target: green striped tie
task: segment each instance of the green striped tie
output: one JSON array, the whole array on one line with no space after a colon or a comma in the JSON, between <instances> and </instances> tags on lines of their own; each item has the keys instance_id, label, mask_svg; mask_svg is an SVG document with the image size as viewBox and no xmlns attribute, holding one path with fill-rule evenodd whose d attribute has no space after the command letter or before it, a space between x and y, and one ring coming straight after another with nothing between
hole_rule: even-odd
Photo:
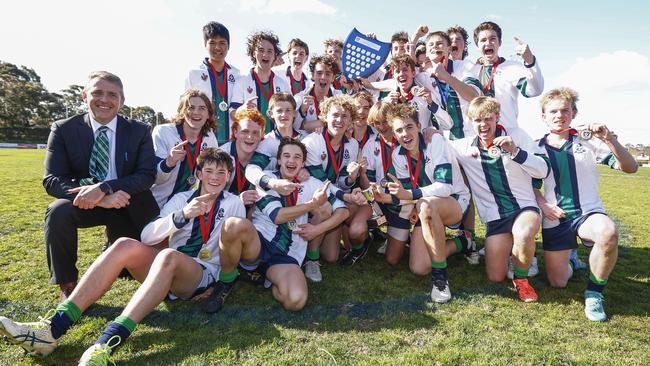
<instances>
[{"instance_id":1,"label":"green striped tie","mask_svg":"<svg viewBox=\"0 0 650 366\"><path fill-rule=\"evenodd\" d=\"M98 134L95 140L90 158L89 171L91 178L85 178L80 180L81 185L93 184L93 181L100 182L104 180L108 172L109 162L109 142L107 134L108 127L102 125L98 130Z\"/></svg>"}]
</instances>

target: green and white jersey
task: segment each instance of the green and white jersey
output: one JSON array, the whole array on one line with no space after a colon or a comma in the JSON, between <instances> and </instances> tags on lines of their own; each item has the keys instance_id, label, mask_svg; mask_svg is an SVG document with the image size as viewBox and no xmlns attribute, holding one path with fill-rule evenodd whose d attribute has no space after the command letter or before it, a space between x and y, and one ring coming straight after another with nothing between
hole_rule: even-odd
<instances>
[{"instance_id":1,"label":"green and white jersey","mask_svg":"<svg viewBox=\"0 0 650 366\"><path fill-rule=\"evenodd\" d=\"M313 198L316 191L324 185L322 181L310 177L307 181L301 182L301 186L298 190L296 203L294 203L292 195L286 196L282 196L274 191L267 191L265 195L256 202L252 220L257 231L270 243L276 246L281 252L294 258L299 264L303 262L307 248L307 241L302 238L298 233L290 231L288 223L278 224L274 223L280 209L288 207L292 202L295 205L307 203ZM330 185L329 194L329 199L334 211L338 208L345 208L345 204L335 197ZM308 212L295 219L296 224L299 225L308 223ZM264 174L280 179L282 175L277 171L265 171Z\"/></svg>"},{"instance_id":2,"label":"green and white jersey","mask_svg":"<svg viewBox=\"0 0 650 366\"><path fill-rule=\"evenodd\" d=\"M307 149L307 158L305 164L305 168L309 171L312 176L321 181L330 180L332 185L336 187L336 197L343 201L343 194L350 191L355 182L347 183L348 172L346 168L352 161L356 161L358 154L358 142L354 139L349 139L344 136L338 150L330 150L326 141L326 137L331 138L327 129L320 133L314 132L309 135L302 141Z\"/></svg>"},{"instance_id":3,"label":"green and white jersey","mask_svg":"<svg viewBox=\"0 0 650 366\"><path fill-rule=\"evenodd\" d=\"M265 133L272 131L275 125L271 118L267 115L268 103L272 95L276 93L283 92L291 93L290 85L282 78L277 76L272 71L269 80L265 83L258 82L254 69L250 69L250 73L239 77L236 81L234 88L233 97L230 104L230 109L236 109L245 103L249 99L253 97L257 97L257 110L266 118L266 126Z\"/></svg>"},{"instance_id":4,"label":"green and white jersey","mask_svg":"<svg viewBox=\"0 0 650 366\"><path fill-rule=\"evenodd\" d=\"M166 165L165 160L173 147L181 143L184 139L182 127L171 123L156 126L153 130L152 135L157 164L157 172L155 181L151 189L153 195L160 209L174 194L189 190L193 188L188 182L189 176L195 173L190 171L187 157L170 169ZM211 130L205 135L201 136L201 142L199 147L194 144L189 143L186 145L189 150L190 156L198 156L200 152L209 147L219 147L217 139ZM201 150L197 153L196 148Z\"/></svg>"},{"instance_id":5,"label":"green and white jersey","mask_svg":"<svg viewBox=\"0 0 650 366\"><path fill-rule=\"evenodd\" d=\"M229 106L233 98L234 86L236 81L240 76L240 70L226 62L221 72L217 72L216 77L209 63L207 57L198 68L190 71L185 81L185 90L192 89L197 89L203 92L212 100L217 122L217 130L216 134L220 145L230 140L231 120L228 110L222 112L218 105L224 100ZM221 92L225 92L225 98L221 96ZM226 83L224 85L224 79L226 79ZM220 92L219 85L222 88Z\"/></svg>"},{"instance_id":6,"label":"green and white jersey","mask_svg":"<svg viewBox=\"0 0 650 366\"><path fill-rule=\"evenodd\" d=\"M265 135L264 139L259 144L254 154L246 168L245 175L247 180L256 186L265 189L267 189L266 185L270 179L270 177L264 175L264 170L273 170L277 169L277 155L279 146L282 138L277 129L274 130ZM301 140L308 135L303 132L294 131L292 138Z\"/></svg>"},{"instance_id":7,"label":"green and white jersey","mask_svg":"<svg viewBox=\"0 0 650 366\"><path fill-rule=\"evenodd\" d=\"M544 198L548 203L556 205L566 212L566 216L558 220L550 220L544 217L543 222L543 228L552 228L563 222L568 221L586 214L597 212L605 212L599 193L599 187L597 166L598 162L608 165L613 160L607 159L611 154L607 145L597 138L593 138L587 141L581 140L573 129L568 139L559 149L547 144L546 135L538 141L538 145L545 150L548 156L551 168L550 174L543 180ZM535 187L542 188L542 180L535 180Z\"/></svg>"},{"instance_id":8,"label":"green and white jersey","mask_svg":"<svg viewBox=\"0 0 650 366\"><path fill-rule=\"evenodd\" d=\"M430 144L425 144L424 137L420 133L419 138L419 160L409 156L406 149L401 146L393 152L393 167L395 171L395 175L406 189L411 191L414 199L433 196L442 197L454 196L469 200L470 194L468 189L464 183L457 161L450 156L448 142L441 134L433 134ZM412 185L415 180L416 186Z\"/></svg>"},{"instance_id":9,"label":"green and white jersey","mask_svg":"<svg viewBox=\"0 0 650 366\"><path fill-rule=\"evenodd\" d=\"M388 179L386 175L392 165L392 153L401 147L394 137L390 143L385 142L378 132L374 138L367 141L362 151L362 158L365 158L368 163L366 170L366 174L370 182L379 183L383 178Z\"/></svg>"},{"instance_id":10,"label":"green and white jersey","mask_svg":"<svg viewBox=\"0 0 650 366\"><path fill-rule=\"evenodd\" d=\"M157 219L146 225L141 234L141 241L147 245L154 245L169 237L169 247L186 254L206 268L217 278L220 270L219 239L222 226L226 218L231 217L245 218L246 214L244 206L239 197L222 191L215 201L213 210L211 228L208 241L204 246L200 225L200 218L184 219L182 209L197 195L200 190L191 190L174 195L163 207ZM210 258L199 258L199 252L205 247L210 253ZM209 213L205 213L203 222L209 223Z\"/></svg>"},{"instance_id":11,"label":"green and white jersey","mask_svg":"<svg viewBox=\"0 0 650 366\"><path fill-rule=\"evenodd\" d=\"M509 135L520 149L516 156L508 156L504 154L496 158L490 157L485 149L479 148L478 137L457 140L451 141L452 151L467 176L480 218L484 223L508 217L520 209L526 207L538 207L534 195L532 182L533 178L543 179L548 175L549 169L545 153L523 130L516 128L510 128L506 129L498 125L496 136Z\"/></svg>"},{"instance_id":12,"label":"green and white jersey","mask_svg":"<svg viewBox=\"0 0 650 366\"><path fill-rule=\"evenodd\" d=\"M505 128L518 127L518 98L519 94L525 97L534 97L539 95L543 92L544 86L544 81L537 58L533 65L526 66L521 63L500 58L498 65L492 66L485 66L477 63L470 69L469 74L463 81L475 88L479 95L483 95L495 97L500 104L500 122ZM488 85L491 73L495 67L493 81Z\"/></svg>"},{"instance_id":13,"label":"green and white jersey","mask_svg":"<svg viewBox=\"0 0 650 366\"><path fill-rule=\"evenodd\" d=\"M433 93L440 102L441 108L445 110L451 118L452 124L450 125L441 126L447 138L451 140L459 139L468 136L472 136L476 134L472 126L471 121L467 116L467 109L469 104L465 99L461 98L455 90L445 83L432 77L427 72L420 72L416 77L416 82L426 88ZM462 81L467 79L472 65L468 60L450 60L447 71L457 79Z\"/></svg>"},{"instance_id":14,"label":"green and white jersey","mask_svg":"<svg viewBox=\"0 0 650 366\"><path fill-rule=\"evenodd\" d=\"M281 67L275 68L273 70L276 76L276 77L283 78L290 87L291 91L289 92L294 96L304 90L308 89L313 83L310 76L306 75L304 71L303 71L299 80L294 79L289 65L285 68Z\"/></svg>"}]
</instances>

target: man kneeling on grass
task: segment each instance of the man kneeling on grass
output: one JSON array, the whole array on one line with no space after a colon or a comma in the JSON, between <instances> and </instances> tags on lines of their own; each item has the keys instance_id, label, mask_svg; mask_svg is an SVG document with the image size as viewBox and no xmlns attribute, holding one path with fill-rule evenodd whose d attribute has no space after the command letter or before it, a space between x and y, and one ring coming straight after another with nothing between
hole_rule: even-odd
<instances>
[{"instance_id":1,"label":"man kneeling on grass","mask_svg":"<svg viewBox=\"0 0 650 366\"><path fill-rule=\"evenodd\" d=\"M220 269L218 241L224 217L245 217L245 209L239 197L223 191L233 169L230 156L224 151L216 148L206 148L197 159L197 176L200 182L199 189L177 194L161 208L160 217L146 226L141 234L142 242L122 237L92 264L70 296L56 308L55 314L47 319L32 323L17 323L5 317L0 317L0 331L11 342L24 348L27 352L45 356L55 350L61 338L81 316L82 312L107 292L122 270L127 269L135 279L142 283L121 314L109 324L94 345L87 349L78 365L107 365L116 346L124 342L134 330L137 324L168 296L172 298L190 299L201 295L219 276ZM152 246L169 237L170 248L160 250Z\"/></svg>"},{"instance_id":2,"label":"man kneeling on grass","mask_svg":"<svg viewBox=\"0 0 650 366\"><path fill-rule=\"evenodd\" d=\"M218 312L222 307L225 299L230 292L238 275L237 265L240 261L248 267L257 265L267 267L266 278L271 282L273 295L288 311L299 311L305 306L307 298L307 286L305 276L300 268L307 251L307 241L322 238L325 233L338 226L350 215L344 203L336 198L330 191L330 181L324 182L311 177L297 189L285 196L279 195L276 191L270 190L257 202L252 222L243 218L231 217L226 220L222 231L219 245L222 268L222 273L212 293L206 302L206 312ZM277 156L279 171L265 173L275 179L283 179L296 182L298 174L303 168L308 151L301 142L285 137L280 143ZM328 218L315 225L308 223L308 214L316 212L329 201L334 212Z\"/></svg>"}]
</instances>

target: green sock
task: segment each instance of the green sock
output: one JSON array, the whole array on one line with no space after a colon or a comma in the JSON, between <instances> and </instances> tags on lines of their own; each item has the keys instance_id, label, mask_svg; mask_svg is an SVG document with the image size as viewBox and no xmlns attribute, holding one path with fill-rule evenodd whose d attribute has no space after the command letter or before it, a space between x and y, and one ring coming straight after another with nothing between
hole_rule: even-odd
<instances>
[{"instance_id":1,"label":"green sock","mask_svg":"<svg viewBox=\"0 0 650 366\"><path fill-rule=\"evenodd\" d=\"M364 243L362 243L364 242L352 245L352 250L360 250L364 247Z\"/></svg>"},{"instance_id":2,"label":"green sock","mask_svg":"<svg viewBox=\"0 0 650 366\"><path fill-rule=\"evenodd\" d=\"M447 268L447 263L446 261L440 262L432 261L432 268L438 269L442 269Z\"/></svg>"},{"instance_id":3,"label":"green sock","mask_svg":"<svg viewBox=\"0 0 650 366\"><path fill-rule=\"evenodd\" d=\"M233 271L226 273L223 271L220 272L219 277L219 281L223 282L224 283L230 283L234 282L237 277L238 277L239 273L238 269L235 267Z\"/></svg>"},{"instance_id":4,"label":"green sock","mask_svg":"<svg viewBox=\"0 0 650 366\"><path fill-rule=\"evenodd\" d=\"M526 278L528 277L529 269L522 269L515 265L513 265L514 269L513 271L515 280L516 279L521 279Z\"/></svg>"},{"instance_id":5,"label":"green sock","mask_svg":"<svg viewBox=\"0 0 650 366\"><path fill-rule=\"evenodd\" d=\"M306 257L307 255L308 260L314 261L318 261L320 258L320 251L318 247L317 249L313 250L308 249L307 252Z\"/></svg>"},{"instance_id":6,"label":"green sock","mask_svg":"<svg viewBox=\"0 0 650 366\"><path fill-rule=\"evenodd\" d=\"M76 323L80 318L82 313L78 306L71 301L66 299L66 300L58 305L56 309L56 312L62 311L70 320L72 323Z\"/></svg>"},{"instance_id":7,"label":"green sock","mask_svg":"<svg viewBox=\"0 0 650 366\"><path fill-rule=\"evenodd\" d=\"M129 330L129 332L133 333L135 329L137 324L132 320L126 316L122 315L121 315L116 318L113 322L119 324L123 326L127 329Z\"/></svg>"}]
</instances>

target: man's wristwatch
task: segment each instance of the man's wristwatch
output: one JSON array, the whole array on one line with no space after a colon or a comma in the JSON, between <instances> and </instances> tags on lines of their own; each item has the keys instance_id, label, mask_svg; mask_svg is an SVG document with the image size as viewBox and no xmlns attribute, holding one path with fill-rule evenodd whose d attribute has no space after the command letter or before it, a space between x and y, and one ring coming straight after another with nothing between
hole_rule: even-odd
<instances>
[{"instance_id":1,"label":"man's wristwatch","mask_svg":"<svg viewBox=\"0 0 650 366\"><path fill-rule=\"evenodd\" d=\"M107 195L112 193L112 190L109 184L105 182L102 182L99 186L99 188L103 193Z\"/></svg>"}]
</instances>

